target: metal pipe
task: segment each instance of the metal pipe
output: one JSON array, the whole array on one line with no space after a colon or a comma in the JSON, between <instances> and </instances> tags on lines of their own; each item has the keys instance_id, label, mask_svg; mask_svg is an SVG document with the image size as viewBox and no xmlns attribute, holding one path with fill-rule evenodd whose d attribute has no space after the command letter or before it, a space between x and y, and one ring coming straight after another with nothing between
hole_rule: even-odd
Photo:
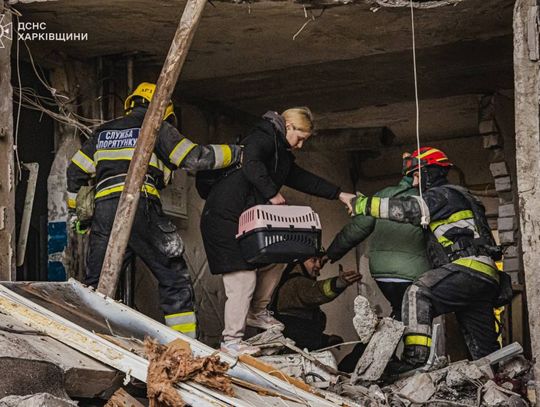
<instances>
[{"instance_id":1,"label":"metal pipe","mask_svg":"<svg viewBox=\"0 0 540 407\"><path fill-rule=\"evenodd\" d=\"M111 297L115 295L122 266L124 254L126 249L138 204L141 189L166 107L169 102L185 60L197 27L200 21L206 0L188 0L158 80L156 90L143 122L140 134L126 178L124 189L120 197L115 219L110 236L115 236L109 243L105 256L98 288L99 292Z\"/></svg>"}]
</instances>

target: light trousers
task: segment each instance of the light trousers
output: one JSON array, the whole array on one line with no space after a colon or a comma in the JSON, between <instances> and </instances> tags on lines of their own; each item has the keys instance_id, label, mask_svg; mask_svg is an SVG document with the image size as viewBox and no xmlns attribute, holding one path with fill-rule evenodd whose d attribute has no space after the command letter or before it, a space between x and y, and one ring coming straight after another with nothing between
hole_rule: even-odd
<instances>
[{"instance_id":1,"label":"light trousers","mask_svg":"<svg viewBox=\"0 0 540 407\"><path fill-rule=\"evenodd\" d=\"M225 303L223 341L241 340L243 338L246 326L246 320L248 313L257 314L265 310L268 305L285 269L286 264L273 264L254 270L239 271L223 274L223 281L227 298Z\"/></svg>"}]
</instances>

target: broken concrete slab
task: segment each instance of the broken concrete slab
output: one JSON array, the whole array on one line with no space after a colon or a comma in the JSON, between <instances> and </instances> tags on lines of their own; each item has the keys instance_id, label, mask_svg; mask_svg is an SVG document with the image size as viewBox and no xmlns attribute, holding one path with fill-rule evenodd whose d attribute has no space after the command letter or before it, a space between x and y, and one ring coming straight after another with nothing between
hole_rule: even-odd
<instances>
[{"instance_id":1,"label":"broken concrete slab","mask_svg":"<svg viewBox=\"0 0 540 407\"><path fill-rule=\"evenodd\" d=\"M484 386L485 388L485 392L482 399L483 403L486 407L504 407L508 406L510 397L501 391L499 389L497 385L492 381L488 381Z\"/></svg>"},{"instance_id":2,"label":"broken concrete slab","mask_svg":"<svg viewBox=\"0 0 540 407\"><path fill-rule=\"evenodd\" d=\"M446 378L446 384L450 387L456 388L464 385L473 381L479 380L485 377L485 375L480 369L477 365L465 362L450 367L447 373Z\"/></svg>"},{"instance_id":3,"label":"broken concrete slab","mask_svg":"<svg viewBox=\"0 0 540 407\"><path fill-rule=\"evenodd\" d=\"M377 316L372 309L368 299L360 295L354 299L354 311L355 315L353 319L353 324L361 342L365 344L368 343L375 331L377 326L378 320Z\"/></svg>"},{"instance_id":4,"label":"broken concrete slab","mask_svg":"<svg viewBox=\"0 0 540 407\"><path fill-rule=\"evenodd\" d=\"M504 377L511 379L518 377L529 370L531 366L530 362L522 356L518 356L502 364L499 369L498 374Z\"/></svg>"},{"instance_id":5,"label":"broken concrete slab","mask_svg":"<svg viewBox=\"0 0 540 407\"><path fill-rule=\"evenodd\" d=\"M378 325L376 331L357 364L351 379L351 383L355 384L359 381L373 381L377 380L381 377L401 338L404 331L404 326L402 322L386 317L381 320Z\"/></svg>"},{"instance_id":6,"label":"broken concrete slab","mask_svg":"<svg viewBox=\"0 0 540 407\"><path fill-rule=\"evenodd\" d=\"M68 399L57 397L48 393L37 393L39 394L34 394L22 396L10 396L0 399L0 407L70 407L77 406L78 403Z\"/></svg>"},{"instance_id":7,"label":"broken concrete slab","mask_svg":"<svg viewBox=\"0 0 540 407\"><path fill-rule=\"evenodd\" d=\"M61 387L65 389L69 396L74 397L93 398L111 389L112 386L118 387L121 378L117 371L85 355L80 353L52 338L30 329L13 318L3 315L0 321L0 370L7 372L7 366L25 365L25 370L15 369L16 375L11 374L7 380L0 384L2 390L7 391L6 387L19 373L24 376L26 370L38 372L43 370L43 362L50 363L58 367L62 378ZM29 394L17 392L0 392L0 395L13 394ZM45 380L51 380L53 376L46 374ZM31 392L47 391L51 392L46 389ZM24 377L20 377L20 381L24 382Z\"/></svg>"},{"instance_id":8,"label":"broken concrete slab","mask_svg":"<svg viewBox=\"0 0 540 407\"><path fill-rule=\"evenodd\" d=\"M422 403L426 402L435 394L436 388L434 383L428 373L418 373L413 376L407 379L405 386L401 388L398 395L401 396L414 403Z\"/></svg>"}]
</instances>

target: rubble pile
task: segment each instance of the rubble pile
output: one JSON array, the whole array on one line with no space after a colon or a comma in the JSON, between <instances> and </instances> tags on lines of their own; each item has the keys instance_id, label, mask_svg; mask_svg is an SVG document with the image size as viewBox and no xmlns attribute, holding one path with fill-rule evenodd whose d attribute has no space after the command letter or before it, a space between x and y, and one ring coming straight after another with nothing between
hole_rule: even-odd
<instances>
[{"instance_id":1,"label":"rubble pile","mask_svg":"<svg viewBox=\"0 0 540 407\"><path fill-rule=\"evenodd\" d=\"M180 340L173 341L167 345L161 345L155 340L146 338L145 343L146 354L150 364L148 369L147 394L150 401L150 406L160 406L181 407L186 405L176 390L174 384L183 381L191 380L222 392L230 396L234 395L230 378L224 374L229 370L229 365L220 361L219 356L215 355L202 358L193 356L189 344Z\"/></svg>"},{"instance_id":2,"label":"rubble pile","mask_svg":"<svg viewBox=\"0 0 540 407\"><path fill-rule=\"evenodd\" d=\"M418 371L408 377L399 379L389 384L381 381L377 384L370 384L366 382L361 385L353 385L349 380L345 380L335 386L333 390L343 396L348 397L360 404L372 407L381 407L385 406L398 407L427 405L434 406L509 407L525 407L531 405L526 401L527 395L527 385L531 379L531 364L521 356L517 356L495 367L496 373L491 368L487 368L481 361L460 361L443 368L426 372Z\"/></svg>"}]
</instances>

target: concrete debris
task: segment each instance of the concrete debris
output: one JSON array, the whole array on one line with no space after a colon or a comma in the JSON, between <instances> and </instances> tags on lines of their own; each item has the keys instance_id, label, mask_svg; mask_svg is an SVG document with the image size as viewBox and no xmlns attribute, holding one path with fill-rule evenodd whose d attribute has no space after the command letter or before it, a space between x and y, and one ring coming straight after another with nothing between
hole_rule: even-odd
<instances>
[{"instance_id":1,"label":"concrete debris","mask_svg":"<svg viewBox=\"0 0 540 407\"><path fill-rule=\"evenodd\" d=\"M288 338L284 337L282 331L275 329L270 329L265 331L246 340L246 342L261 349L261 355L266 356L273 355L278 353L286 347L284 343L295 345L294 341Z\"/></svg>"},{"instance_id":2,"label":"concrete debris","mask_svg":"<svg viewBox=\"0 0 540 407\"><path fill-rule=\"evenodd\" d=\"M531 367L531 363L522 356L518 356L502 364L502 365L498 371L498 374L511 379L518 377L529 371Z\"/></svg>"},{"instance_id":3,"label":"concrete debris","mask_svg":"<svg viewBox=\"0 0 540 407\"><path fill-rule=\"evenodd\" d=\"M23 396L10 396L0 399L0 407L71 407L76 406L79 404L69 399L57 397L48 393L39 393Z\"/></svg>"},{"instance_id":4,"label":"concrete debris","mask_svg":"<svg viewBox=\"0 0 540 407\"><path fill-rule=\"evenodd\" d=\"M500 390L498 386L492 381L488 381L484 386L485 390L482 400L486 407L504 407L508 406L510 397Z\"/></svg>"},{"instance_id":5,"label":"concrete debris","mask_svg":"<svg viewBox=\"0 0 540 407\"><path fill-rule=\"evenodd\" d=\"M372 309L368 299L360 295L355 298L354 305L354 311L355 315L353 318L353 324L361 342L367 344L370 340L376 329L378 321L377 315L375 313Z\"/></svg>"},{"instance_id":6,"label":"concrete debris","mask_svg":"<svg viewBox=\"0 0 540 407\"><path fill-rule=\"evenodd\" d=\"M288 354L284 355L276 355L257 358L271 365L288 375L295 378L299 378L311 385L320 388L327 388L331 384L336 382L338 377L327 372L327 370L321 368L311 361L298 354ZM324 351L322 352L311 352L310 355L323 364L331 367L337 370L337 363L335 358L330 351Z\"/></svg>"},{"instance_id":7,"label":"concrete debris","mask_svg":"<svg viewBox=\"0 0 540 407\"><path fill-rule=\"evenodd\" d=\"M387 317L382 319L378 325L376 331L357 364L355 370L350 382L354 384L360 381L376 381L381 377L398 344L402 337L404 331L404 327L403 323Z\"/></svg>"},{"instance_id":8,"label":"concrete debris","mask_svg":"<svg viewBox=\"0 0 540 407\"><path fill-rule=\"evenodd\" d=\"M151 405L177 407L182 407L186 405L173 385L183 381L192 380L203 385L220 391L230 396L234 396L231 380L225 374L229 369L229 365L220 361L218 354L205 357L193 357L189 343L178 339L166 345L161 345L157 341L147 338L145 342L146 354L149 361L147 384L147 394Z\"/></svg>"},{"instance_id":9,"label":"concrete debris","mask_svg":"<svg viewBox=\"0 0 540 407\"><path fill-rule=\"evenodd\" d=\"M451 366L447 373L446 378L446 383L449 387L453 387L453 388L461 386L465 384L479 380L486 376L484 374L477 365L466 362L464 362Z\"/></svg>"},{"instance_id":10,"label":"concrete debris","mask_svg":"<svg viewBox=\"0 0 540 407\"><path fill-rule=\"evenodd\" d=\"M408 379L404 387L400 390L398 395L403 397L407 400L411 401L414 403L423 403L428 401L434 395L436 391L436 387L428 373L419 373Z\"/></svg>"}]
</instances>

